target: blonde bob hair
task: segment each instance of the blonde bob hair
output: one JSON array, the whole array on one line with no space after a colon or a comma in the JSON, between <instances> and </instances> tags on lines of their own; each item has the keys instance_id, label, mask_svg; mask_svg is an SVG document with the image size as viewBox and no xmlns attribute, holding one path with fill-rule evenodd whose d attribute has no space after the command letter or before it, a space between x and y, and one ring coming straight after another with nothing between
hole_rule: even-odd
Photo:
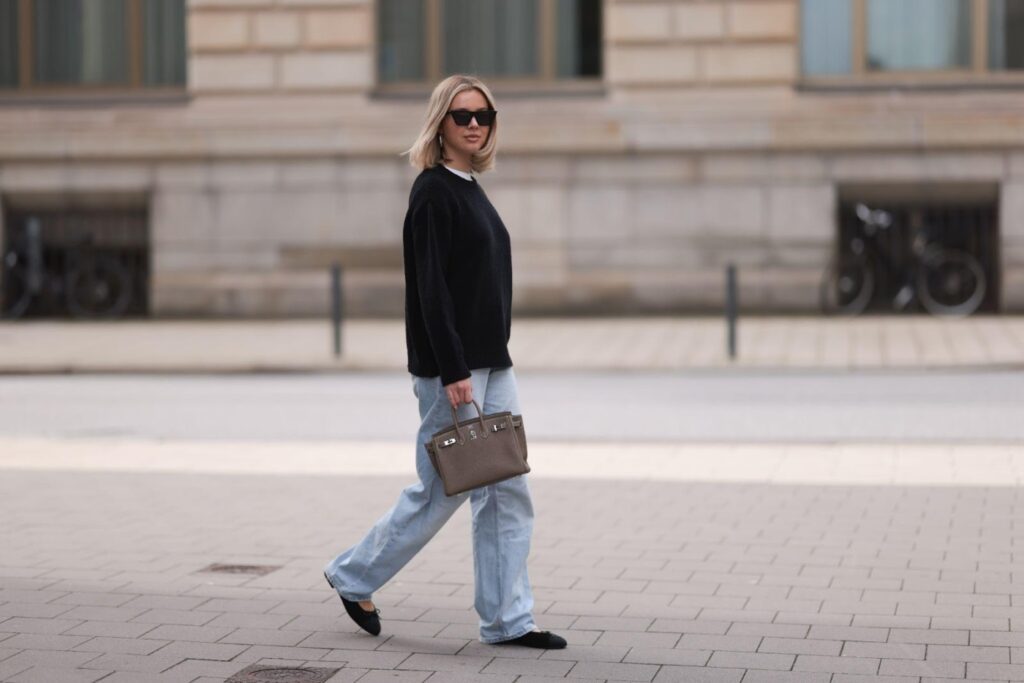
<instances>
[{"instance_id":1,"label":"blonde bob hair","mask_svg":"<svg viewBox=\"0 0 1024 683\"><path fill-rule=\"evenodd\" d=\"M485 84L477 78L467 75L453 75L440 82L434 89L430 99L424 124L416 141L407 152L411 165L422 170L433 167L445 161L440 137L442 124L452 102L459 93L474 89L480 92L487 101L489 108L496 109L494 97ZM495 165L497 130L497 118L489 128L487 137L479 152L472 155L471 166L473 171L479 173L489 170Z\"/></svg>"}]
</instances>

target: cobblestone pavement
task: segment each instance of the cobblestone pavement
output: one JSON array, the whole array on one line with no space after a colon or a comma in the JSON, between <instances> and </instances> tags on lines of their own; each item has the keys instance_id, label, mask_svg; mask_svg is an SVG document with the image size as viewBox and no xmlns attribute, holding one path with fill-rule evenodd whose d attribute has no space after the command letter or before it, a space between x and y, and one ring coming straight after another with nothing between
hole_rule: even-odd
<instances>
[{"instance_id":1,"label":"cobblestone pavement","mask_svg":"<svg viewBox=\"0 0 1024 683\"><path fill-rule=\"evenodd\" d=\"M719 318L517 319L512 326L511 353L518 368L551 370L640 369L663 370L734 367L845 368L894 368L1007 366L1024 367L1024 316L986 316L957 319L894 316L858 318L742 318L738 328L738 358L730 361L726 349L726 327ZM402 321L353 320L344 325L342 359L334 360L330 328L326 321L155 321L105 323L0 323L0 372L143 371L182 371L325 370L354 369L397 370L405 367L405 339Z\"/></svg>"},{"instance_id":2,"label":"cobblestone pavement","mask_svg":"<svg viewBox=\"0 0 1024 683\"><path fill-rule=\"evenodd\" d=\"M1016 553L1022 538L1024 453L1012 446L834 445L531 444L532 485L538 514L530 567L539 624L567 635L571 647L555 653L483 645L476 640L468 509L460 511L434 541L377 596L385 626L379 639L357 632L319 574L327 558L359 537L412 478L404 443L272 443L4 438L0 447L0 682L219 682L254 663L339 669L330 681L501 681L531 683L546 681L878 681L1024 680L1023 566ZM203 572L212 563L267 565L278 568L262 576Z\"/></svg>"}]
</instances>

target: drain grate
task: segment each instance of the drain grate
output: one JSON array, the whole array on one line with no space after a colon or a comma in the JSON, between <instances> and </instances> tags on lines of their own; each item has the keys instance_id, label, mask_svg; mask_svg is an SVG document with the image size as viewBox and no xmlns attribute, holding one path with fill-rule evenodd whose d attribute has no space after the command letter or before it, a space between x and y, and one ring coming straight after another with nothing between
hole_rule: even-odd
<instances>
[{"instance_id":1,"label":"drain grate","mask_svg":"<svg viewBox=\"0 0 1024 683\"><path fill-rule=\"evenodd\" d=\"M276 666L256 664L247 667L228 678L225 683L323 683L341 669L335 668L315 668Z\"/></svg>"},{"instance_id":2,"label":"drain grate","mask_svg":"<svg viewBox=\"0 0 1024 683\"><path fill-rule=\"evenodd\" d=\"M204 573L239 574L261 576L268 574L281 568L280 566L256 565L230 564L218 564L214 563L198 571Z\"/></svg>"}]
</instances>

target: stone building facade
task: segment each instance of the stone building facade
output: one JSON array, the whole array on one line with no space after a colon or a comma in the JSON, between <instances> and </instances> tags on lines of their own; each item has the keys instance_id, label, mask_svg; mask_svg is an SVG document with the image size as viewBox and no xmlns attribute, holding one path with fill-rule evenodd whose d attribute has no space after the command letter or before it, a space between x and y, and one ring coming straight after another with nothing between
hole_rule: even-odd
<instances>
[{"instance_id":1,"label":"stone building facade","mask_svg":"<svg viewBox=\"0 0 1024 683\"><path fill-rule=\"evenodd\" d=\"M601 9L601 74L595 79L493 82L501 114L498 168L481 180L513 235L517 308L524 312L621 312L718 310L725 264L737 263L744 309L815 312L822 270L835 247L843 200L938 202L960 197L993 205L992 311L1024 310L1024 79L1010 72L810 79L801 64L801 3L797 0L604 0ZM431 84L390 88L378 79L378 6L369 0L187 0L187 82L177 90L87 93L14 90L0 93L0 197L6 218L39 207L131 206L145 210L148 243L148 313L157 316L319 316L327 307L329 263L344 263L347 306L354 313L401 314L401 229L409 185L416 173L401 155L418 130Z\"/></svg>"}]
</instances>

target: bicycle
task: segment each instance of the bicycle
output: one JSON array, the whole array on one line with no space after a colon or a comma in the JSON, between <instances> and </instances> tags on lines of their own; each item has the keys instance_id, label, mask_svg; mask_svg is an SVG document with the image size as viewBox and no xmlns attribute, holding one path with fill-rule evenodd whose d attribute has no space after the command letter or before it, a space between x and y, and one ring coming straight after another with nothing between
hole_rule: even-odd
<instances>
[{"instance_id":1,"label":"bicycle","mask_svg":"<svg viewBox=\"0 0 1024 683\"><path fill-rule=\"evenodd\" d=\"M18 319L27 313L34 301L46 297L63 302L71 315L76 318L116 318L124 314L132 302L132 280L126 269L111 255L97 251L91 238L80 239L72 249L67 250L62 269L55 274L48 271L44 262L42 228L38 217L28 217L20 234L12 230L12 244L3 257L3 288L0 292L0 316L9 319Z\"/></svg>"},{"instance_id":2,"label":"bicycle","mask_svg":"<svg viewBox=\"0 0 1024 683\"><path fill-rule=\"evenodd\" d=\"M849 240L847 251L841 250L831 258L820 283L820 299L822 310L827 314L859 315L869 306L879 279L888 273L903 272L903 281L890 302L894 310L906 310L915 299L931 314L941 316L966 316L976 311L984 298L987 286L986 275L979 261L969 253L929 242L924 230L915 230L910 243L912 259L909 269L898 269L877 239L879 235L893 226L892 213L879 209L872 209L863 203L857 203L856 214L860 222L859 228Z\"/></svg>"}]
</instances>

